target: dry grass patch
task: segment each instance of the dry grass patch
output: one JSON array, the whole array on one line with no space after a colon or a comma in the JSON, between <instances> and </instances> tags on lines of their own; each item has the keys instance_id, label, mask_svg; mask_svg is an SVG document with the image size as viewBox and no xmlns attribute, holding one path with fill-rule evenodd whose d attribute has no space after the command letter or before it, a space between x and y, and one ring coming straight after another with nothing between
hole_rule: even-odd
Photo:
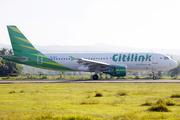
<instances>
[{"instance_id":1,"label":"dry grass patch","mask_svg":"<svg viewBox=\"0 0 180 120\"><path fill-rule=\"evenodd\" d=\"M89 104L90 105L95 104L99 104L99 101L94 99L90 99L92 98L88 99L83 99L81 103L79 103L83 105L84 104Z\"/></svg>"},{"instance_id":2,"label":"dry grass patch","mask_svg":"<svg viewBox=\"0 0 180 120\"><path fill-rule=\"evenodd\" d=\"M9 94L15 93L15 91L10 91Z\"/></svg>"},{"instance_id":3,"label":"dry grass patch","mask_svg":"<svg viewBox=\"0 0 180 120\"><path fill-rule=\"evenodd\" d=\"M94 97L103 97L103 94L99 92L97 93L96 94Z\"/></svg>"},{"instance_id":4,"label":"dry grass patch","mask_svg":"<svg viewBox=\"0 0 180 120\"><path fill-rule=\"evenodd\" d=\"M146 100L145 103L142 104L142 106L151 106L153 103L148 100Z\"/></svg>"},{"instance_id":5,"label":"dry grass patch","mask_svg":"<svg viewBox=\"0 0 180 120\"><path fill-rule=\"evenodd\" d=\"M151 106L148 110L154 112L170 112L170 111L166 105L161 103L162 104L156 104Z\"/></svg>"},{"instance_id":6,"label":"dry grass patch","mask_svg":"<svg viewBox=\"0 0 180 120\"><path fill-rule=\"evenodd\" d=\"M118 96L124 96L128 95L128 92L125 90L118 90L116 94Z\"/></svg>"},{"instance_id":7,"label":"dry grass patch","mask_svg":"<svg viewBox=\"0 0 180 120\"><path fill-rule=\"evenodd\" d=\"M172 93L171 98L180 98L180 94L173 94Z\"/></svg>"}]
</instances>

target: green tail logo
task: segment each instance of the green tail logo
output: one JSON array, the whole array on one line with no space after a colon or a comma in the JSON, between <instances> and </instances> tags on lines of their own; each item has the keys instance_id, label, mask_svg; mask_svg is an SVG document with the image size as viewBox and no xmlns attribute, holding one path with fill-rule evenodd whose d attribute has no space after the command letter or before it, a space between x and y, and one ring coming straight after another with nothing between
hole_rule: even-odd
<instances>
[{"instance_id":1,"label":"green tail logo","mask_svg":"<svg viewBox=\"0 0 180 120\"><path fill-rule=\"evenodd\" d=\"M70 55L71 61L75 60L75 58L71 56Z\"/></svg>"}]
</instances>

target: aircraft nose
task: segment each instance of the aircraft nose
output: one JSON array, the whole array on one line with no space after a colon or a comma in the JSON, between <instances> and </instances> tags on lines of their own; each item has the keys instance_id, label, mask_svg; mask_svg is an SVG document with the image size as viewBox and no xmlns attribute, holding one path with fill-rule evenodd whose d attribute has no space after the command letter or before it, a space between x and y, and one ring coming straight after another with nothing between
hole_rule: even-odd
<instances>
[{"instance_id":1,"label":"aircraft nose","mask_svg":"<svg viewBox=\"0 0 180 120\"><path fill-rule=\"evenodd\" d=\"M172 63L172 67L175 68L179 65L178 64L177 62L173 60Z\"/></svg>"}]
</instances>

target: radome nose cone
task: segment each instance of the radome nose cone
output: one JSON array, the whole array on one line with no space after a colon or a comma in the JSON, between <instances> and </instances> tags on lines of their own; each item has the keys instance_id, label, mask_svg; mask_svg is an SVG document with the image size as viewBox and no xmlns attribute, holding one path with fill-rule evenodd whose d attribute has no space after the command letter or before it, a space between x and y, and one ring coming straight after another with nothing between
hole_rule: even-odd
<instances>
[{"instance_id":1,"label":"radome nose cone","mask_svg":"<svg viewBox=\"0 0 180 120\"><path fill-rule=\"evenodd\" d=\"M175 61L174 60L172 65L175 69L178 65L179 64Z\"/></svg>"},{"instance_id":2,"label":"radome nose cone","mask_svg":"<svg viewBox=\"0 0 180 120\"><path fill-rule=\"evenodd\" d=\"M175 61L176 67L178 66L178 62Z\"/></svg>"}]
</instances>

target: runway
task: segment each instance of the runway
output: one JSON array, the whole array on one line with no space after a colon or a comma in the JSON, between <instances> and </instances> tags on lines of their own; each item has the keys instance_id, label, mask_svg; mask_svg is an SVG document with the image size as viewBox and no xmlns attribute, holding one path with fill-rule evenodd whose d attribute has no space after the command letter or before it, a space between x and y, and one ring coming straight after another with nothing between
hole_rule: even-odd
<instances>
[{"instance_id":1,"label":"runway","mask_svg":"<svg viewBox=\"0 0 180 120\"><path fill-rule=\"evenodd\" d=\"M0 84L5 84L20 83L180 83L180 80L147 80L143 79L145 80L141 79L143 80L0 80Z\"/></svg>"}]
</instances>

